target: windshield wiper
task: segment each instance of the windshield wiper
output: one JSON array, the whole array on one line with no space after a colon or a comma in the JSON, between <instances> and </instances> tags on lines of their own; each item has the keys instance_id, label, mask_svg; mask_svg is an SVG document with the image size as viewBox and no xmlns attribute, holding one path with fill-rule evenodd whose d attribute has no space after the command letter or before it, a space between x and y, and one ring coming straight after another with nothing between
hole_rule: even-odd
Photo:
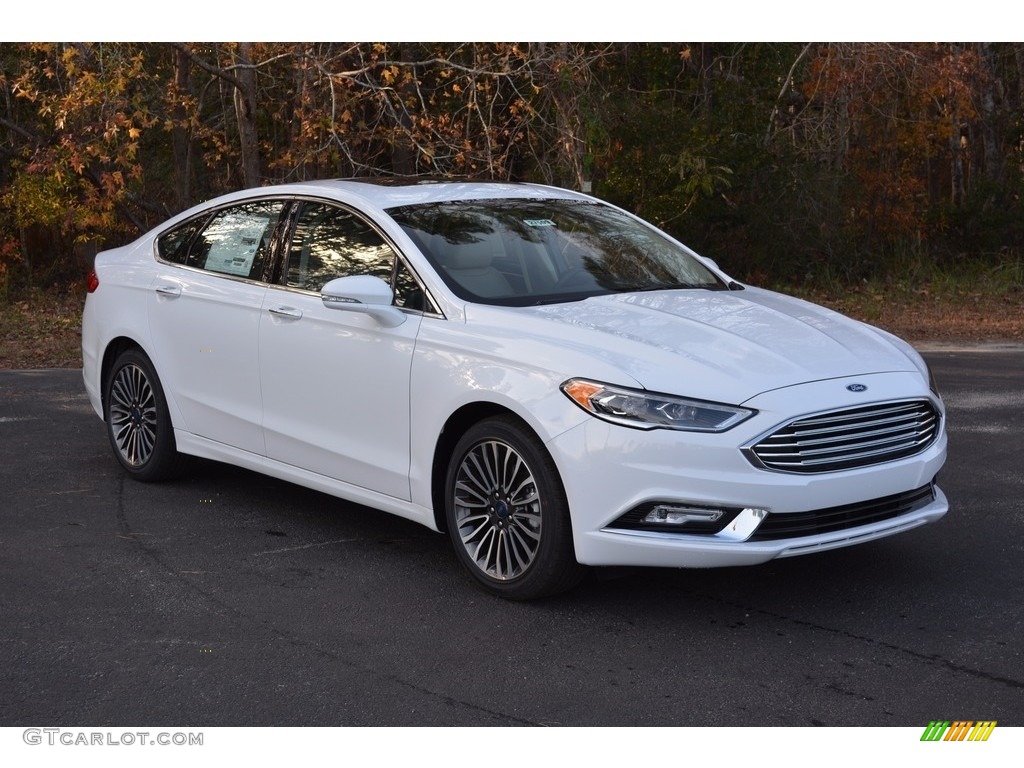
<instances>
[{"instance_id":1,"label":"windshield wiper","mask_svg":"<svg viewBox=\"0 0 1024 768\"><path fill-rule=\"evenodd\" d=\"M585 294L574 293L572 294L558 294L541 297L525 305L526 306L540 306L552 304L581 302L596 295L606 295L602 294L585 293Z\"/></svg>"},{"instance_id":2,"label":"windshield wiper","mask_svg":"<svg viewBox=\"0 0 1024 768\"><path fill-rule=\"evenodd\" d=\"M639 288L627 289L622 292L647 292L669 290L727 290L726 286L719 284L701 284L677 283L675 284L658 285Z\"/></svg>"}]
</instances>

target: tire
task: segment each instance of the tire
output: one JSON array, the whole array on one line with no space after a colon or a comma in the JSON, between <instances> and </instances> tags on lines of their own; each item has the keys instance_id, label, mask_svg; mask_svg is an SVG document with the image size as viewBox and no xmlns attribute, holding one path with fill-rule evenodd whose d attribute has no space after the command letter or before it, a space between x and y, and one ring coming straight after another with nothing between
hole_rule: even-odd
<instances>
[{"instance_id":1,"label":"tire","mask_svg":"<svg viewBox=\"0 0 1024 768\"><path fill-rule=\"evenodd\" d=\"M150 482L171 478L181 473L186 460L177 452L172 425L163 391L151 362L141 351L130 349L121 353L114 363L105 385L105 418L108 436L116 458L128 474L139 481Z\"/></svg>"},{"instance_id":2,"label":"tire","mask_svg":"<svg viewBox=\"0 0 1024 768\"><path fill-rule=\"evenodd\" d=\"M584 569L575 561L570 518L565 494L555 464L536 436L511 418L495 417L480 422L469 429L456 445L448 470L445 492L445 509L448 532L459 560L481 586L491 593L511 600L529 600L563 592L579 583Z\"/></svg>"}]
</instances>

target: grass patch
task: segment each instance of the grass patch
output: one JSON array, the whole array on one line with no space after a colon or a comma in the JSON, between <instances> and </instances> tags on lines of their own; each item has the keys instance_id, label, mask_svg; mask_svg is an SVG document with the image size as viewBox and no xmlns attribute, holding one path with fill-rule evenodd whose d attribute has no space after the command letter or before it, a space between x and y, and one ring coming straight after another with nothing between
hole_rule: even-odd
<instances>
[{"instance_id":1,"label":"grass patch","mask_svg":"<svg viewBox=\"0 0 1024 768\"><path fill-rule=\"evenodd\" d=\"M1024 342L1024 293L1013 294L957 293L949 295L928 286L912 291L900 291L874 286L853 287L840 294L815 288L793 291L796 295L884 329L912 342L929 341Z\"/></svg>"},{"instance_id":2,"label":"grass patch","mask_svg":"<svg viewBox=\"0 0 1024 768\"><path fill-rule=\"evenodd\" d=\"M996 266L976 262L967 262L951 268L939 268L917 259L907 259L887 278L876 278L849 285L828 281L809 286L780 286L782 292L791 293L889 331L910 341L981 341L1024 342L1024 262L1014 258Z\"/></svg>"}]
</instances>

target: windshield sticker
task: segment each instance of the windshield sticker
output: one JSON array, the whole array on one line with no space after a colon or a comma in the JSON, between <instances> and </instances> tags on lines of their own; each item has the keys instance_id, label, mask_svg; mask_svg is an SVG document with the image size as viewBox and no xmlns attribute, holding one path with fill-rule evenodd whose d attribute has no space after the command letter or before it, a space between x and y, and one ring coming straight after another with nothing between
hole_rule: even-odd
<instances>
[{"instance_id":1,"label":"windshield sticker","mask_svg":"<svg viewBox=\"0 0 1024 768\"><path fill-rule=\"evenodd\" d=\"M554 227L556 226L555 222L549 219L524 219L524 223L528 226L533 227Z\"/></svg>"}]
</instances>

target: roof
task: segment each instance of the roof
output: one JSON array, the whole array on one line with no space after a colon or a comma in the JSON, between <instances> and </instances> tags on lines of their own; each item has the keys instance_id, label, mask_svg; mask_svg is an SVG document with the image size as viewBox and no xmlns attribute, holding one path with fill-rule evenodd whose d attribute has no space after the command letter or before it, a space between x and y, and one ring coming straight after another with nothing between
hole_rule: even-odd
<instances>
[{"instance_id":1,"label":"roof","mask_svg":"<svg viewBox=\"0 0 1024 768\"><path fill-rule=\"evenodd\" d=\"M306 196L333 199L353 206L373 215L380 211L407 205L454 201L502 198L535 199L572 199L593 201L590 196L557 187L517 182L440 179L425 177L381 177L354 179L334 179L275 185L241 190L202 202L162 223L153 232L163 231L192 216L216 206L258 198L271 198L275 196Z\"/></svg>"},{"instance_id":2,"label":"roof","mask_svg":"<svg viewBox=\"0 0 1024 768\"><path fill-rule=\"evenodd\" d=\"M345 198L351 196L364 200L377 207L384 209L413 204L473 199L504 198L551 198L582 199L584 195L556 187L533 184L497 181L453 180L416 177L408 178L383 177L360 179L335 179L265 188L264 192L272 190L295 194L321 194L342 193L339 197Z\"/></svg>"}]
</instances>

